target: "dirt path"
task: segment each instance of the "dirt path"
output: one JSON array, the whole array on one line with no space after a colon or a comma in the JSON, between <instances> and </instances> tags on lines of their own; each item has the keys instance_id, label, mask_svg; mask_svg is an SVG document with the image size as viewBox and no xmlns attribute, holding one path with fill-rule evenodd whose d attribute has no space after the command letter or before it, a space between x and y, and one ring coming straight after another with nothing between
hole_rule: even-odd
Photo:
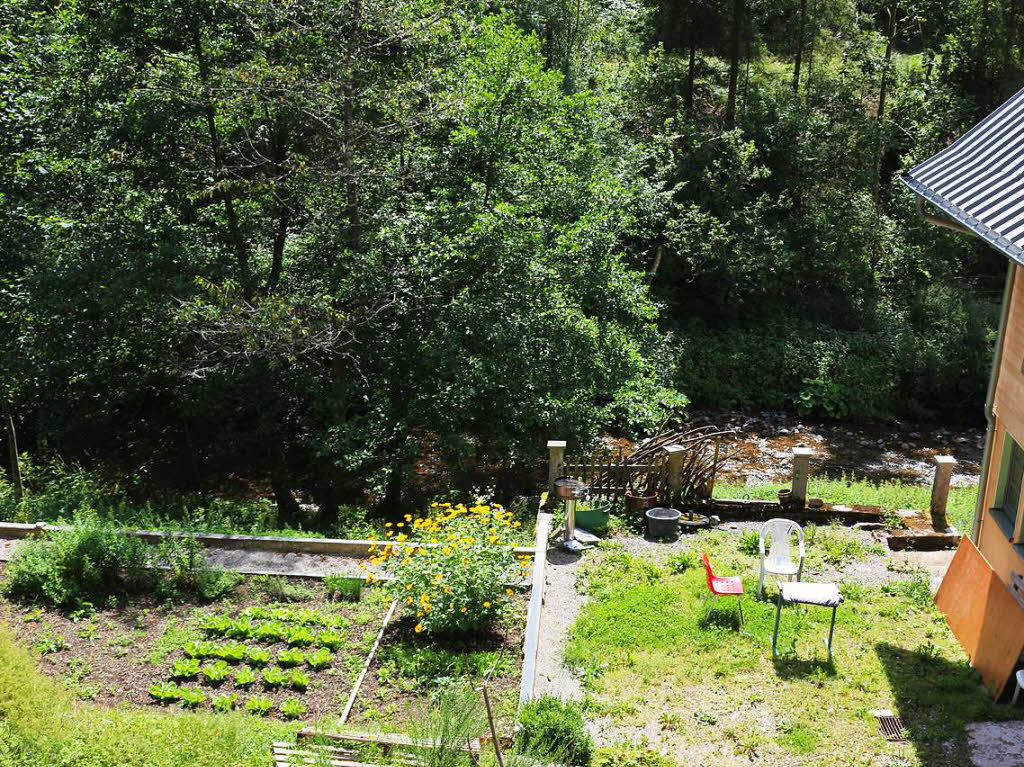
<instances>
[{"instance_id":1,"label":"dirt path","mask_svg":"<svg viewBox=\"0 0 1024 767\"><path fill-rule=\"evenodd\" d=\"M582 700L583 692L579 680L563 663L563 654L569 631L579 614L586 599L576 589L577 571L582 558L558 548L550 548L547 555L545 590L541 617L535 688L535 695L552 695L563 699Z\"/></svg>"}]
</instances>

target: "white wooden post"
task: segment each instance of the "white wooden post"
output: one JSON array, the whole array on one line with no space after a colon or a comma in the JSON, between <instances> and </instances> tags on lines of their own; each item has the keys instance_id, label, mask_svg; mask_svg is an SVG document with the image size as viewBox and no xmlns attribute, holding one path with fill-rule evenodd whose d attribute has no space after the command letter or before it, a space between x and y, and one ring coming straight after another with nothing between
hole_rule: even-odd
<instances>
[{"instance_id":1,"label":"white wooden post","mask_svg":"<svg viewBox=\"0 0 1024 767\"><path fill-rule=\"evenodd\" d=\"M669 485L672 490L672 498L665 500L666 505L678 502L682 481L682 464L685 457L686 448L680 445L667 445L663 449L667 456L667 462Z\"/></svg>"},{"instance_id":2,"label":"white wooden post","mask_svg":"<svg viewBox=\"0 0 1024 767\"><path fill-rule=\"evenodd\" d=\"M945 455L936 455L934 461L936 466L933 483L930 506L930 510L933 527L936 532L944 532L949 528L946 512L951 475L958 462L953 456Z\"/></svg>"},{"instance_id":3,"label":"white wooden post","mask_svg":"<svg viewBox=\"0 0 1024 767\"><path fill-rule=\"evenodd\" d=\"M806 508L807 494L807 487L809 475L809 461L814 452L811 448L801 447L795 447L792 451L793 457L791 503L798 508Z\"/></svg>"},{"instance_id":4,"label":"white wooden post","mask_svg":"<svg viewBox=\"0 0 1024 767\"><path fill-rule=\"evenodd\" d=\"M566 441L548 440L547 445L549 452L548 493L547 505L552 506L558 502L555 497L554 484L555 479L561 476L562 468L564 464Z\"/></svg>"}]
</instances>

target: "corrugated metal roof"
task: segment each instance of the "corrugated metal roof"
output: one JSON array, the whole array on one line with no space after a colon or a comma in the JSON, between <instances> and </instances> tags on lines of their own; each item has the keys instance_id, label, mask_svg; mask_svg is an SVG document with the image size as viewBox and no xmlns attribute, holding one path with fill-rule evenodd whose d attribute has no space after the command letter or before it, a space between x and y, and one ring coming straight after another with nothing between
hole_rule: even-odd
<instances>
[{"instance_id":1,"label":"corrugated metal roof","mask_svg":"<svg viewBox=\"0 0 1024 767\"><path fill-rule=\"evenodd\" d=\"M995 247L1024 265L1024 88L946 149L918 166L902 177L903 182L918 194L941 209L946 215L975 232Z\"/></svg>"}]
</instances>

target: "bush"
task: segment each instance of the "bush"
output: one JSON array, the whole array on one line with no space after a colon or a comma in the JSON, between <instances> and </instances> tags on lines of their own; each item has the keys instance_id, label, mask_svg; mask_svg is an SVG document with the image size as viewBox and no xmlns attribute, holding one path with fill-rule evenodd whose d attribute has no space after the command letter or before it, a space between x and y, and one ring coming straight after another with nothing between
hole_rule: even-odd
<instances>
[{"instance_id":1,"label":"bush","mask_svg":"<svg viewBox=\"0 0 1024 767\"><path fill-rule=\"evenodd\" d=\"M520 715L521 729L518 736L518 746L523 752L539 758L563 762L572 765L586 765L590 763L592 748L591 738L587 732L579 705L549 696L544 696L523 706Z\"/></svg>"},{"instance_id":2,"label":"bush","mask_svg":"<svg viewBox=\"0 0 1024 767\"><path fill-rule=\"evenodd\" d=\"M82 515L70 530L50 532L41 537L23 541L7 566L2 591L12 599L68 607L88 602L97 603L148 587L152 582L152 575L147 568L149 548L141 539L121 534L92 515Z\"/></svg>"},{"instance_id":3,"label":"bush","mask_svg":"<svg viewBox=\"0 0 1024 767\"><path fill-rule=\"evenodd\" d=\"M498 505L452 506L446 503L433 505L437 516L414 519L406 514L406 521L388 528L389 541L381 545L372 560L376 564L384 564L395 579L392 587L403 601L416 610L415 631L433 633L478 631L485 629L500 616L513 592L504 585L523 573L516 563L513 539L519 524ZM423 543L420 547L398 546L403 543Z\"/></svg>"},{"instance_id":4,"label":"bush","mask_svg":"<svg viewBox=\"0 0 1024 767\"><path fill-rule=\"evenodd\" d=\"M681 574L689 570L697 567L701 565L701 560L695 552L689 551L682 551L669 556L668 561L668 566L670 571L675 574Z\"/></svg>"},{"instance_id":5,"label":"bush","mask_svg":"<svg viewBox=\"0 0 1024 767\"><path fill-rule=\"evenodd\" d=\"M160 598L170 601L182 601L187 597L194 597L206 602L221 598L232 591L242 579L240 575L210 568L205 559L204 547L193 535L180 538L168 538L162 541L158 549L155 564L162 569L160 575L156 580L156 593Z\"/></svg>"}]
</instances>

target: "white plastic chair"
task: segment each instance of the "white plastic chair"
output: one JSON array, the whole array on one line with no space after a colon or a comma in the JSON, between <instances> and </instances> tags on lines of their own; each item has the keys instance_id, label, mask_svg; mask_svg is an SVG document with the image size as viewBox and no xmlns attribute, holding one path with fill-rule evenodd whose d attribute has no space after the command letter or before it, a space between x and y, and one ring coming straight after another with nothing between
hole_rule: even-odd
<instances>
[{"instance_id":1,"label":"white plastic chair","mask_svg":"<svg viewBox=\"0 0 1024 767\"><path fill-rule=\"evenodd\" d=\"M791 581L794 575L799 582L801 578L805 555L804 539L802 528L792 520L775 518L766 522L761 528L759 538L760 566L760 577L758 591L759 598L763 593L764 578L766 574L785 576ZM790 537L795 530L798 546L798 563L792 560ZM768 538L770 547L766 556L765 540Z\"/></svg>"}]
</instances>

